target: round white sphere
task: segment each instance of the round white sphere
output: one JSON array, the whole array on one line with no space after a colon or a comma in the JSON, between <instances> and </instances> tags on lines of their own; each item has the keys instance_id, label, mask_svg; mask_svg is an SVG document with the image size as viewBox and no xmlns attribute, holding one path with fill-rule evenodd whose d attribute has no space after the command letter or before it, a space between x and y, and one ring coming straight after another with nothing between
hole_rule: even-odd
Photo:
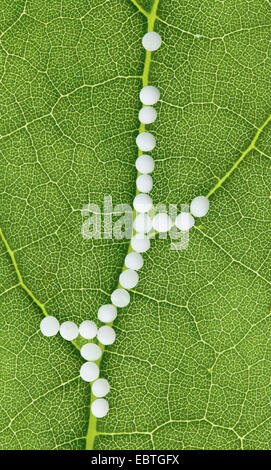
<instances>
[{"instance_id":1,"label":"round white sphere","mask_svg":"<svg viewBox=\"0 0 271 470\"><path fill-rule=\"evenodd\" d=\"M91 362L87 362L83 364L80 369L80 375L83 380L87 382L91 382L97 379L99 375L99 368L96 363Z\"/></svg>"},{"instance_id":2,"label":"round white sphere","mask_svg":"<svg viewBox=\"0 0 271 470\"><path fill-rule=\"evenodd\" d=\"M98 311L98 317L101 322L108 323L114 321L117 315L117 310L115 306L111 304L106 304L102 306L101 306Z\"/></svg>"},{"instance_id":3,"label":"round white sphere","mask_svg":"<svg viewBox=\"0 0 271 470\"><path fill-rule=\"evenodd\" d=\"M109 326L106 325L99 328L97 335L99 342L104 345L110 345L114 343L116 336L116 334L113 328Z\"/></svg>"},{"instance_id":4,"label":"round white sphere","mask_svg":"<svg viewBox=\"0 0 271 470\"><path fill-rule=\"evenodd\" d=\"M109 405L107 400L102 398L99 398L92 402L91 407L91 411L94 416L98 418L103 418L108 413L109 409Z\"/></svg>"},{"instance_id":5,"label":"round white sphere","mask_svg":"<svg viewBox=\"0 0 271 470\"><path fill-rule=\"evenodd\" d=\"M152 222L151 219L148 214L144 213L141 213L137 215L133 223L133 226L136 232L141 233L147 233L151 230L152 226Z\"/></svg>"},{"instance_id":6,"label":"round white sphere","mask_svg":"<svg viewBox=\"0 0 271 470\"><path fill-rule=\"evenodd\" d=\"M82 322L79 327L79 332L82 337L86 339L92 339L96 336L97 332L98 329L96 323L90 320L86 320Z\"/></svg>"},{"instance_id":7,"label":"round white sphere","mask_svg":"<svg viewBox=\"0 0 271 470\"><path fill-rule=\"evenodd\" d=\"M140 92L140 101L145 105L151 106L155 104L159 99L160 97L160 93L158 89L158 88L149 85L144 87L143 87Z\"/></svg>"},{"instance_id":8,"label":"round white sphere","mask_svg":"<svg viewBox=\"0 0 271 470\"><path fill-rule=\"evenodd\" d=\"M101 348L97 345L93 343L88 343L84 345L83 345L80 351L82 357L88 361L95 361L99 359L101 357L102 353Z\"/></svg>"},{"instance_id":9,"label":"round white sphere","mask_svg":"<svg viewBox=\"0 0 271 470\"><path fill-rule=\"evenodd\" d=\"M134 288L137 284L139 279L138 273L135 270L127 269L120 274L119 281L120 285L126 289L130 289Z\"/></svg>"},{"instance_id":10,"label":"round white sphere","mask_svg":"<svg viewBox=\"0 0 271 470\"><path fill-rule=\"evenodd\" d=\"M141 269L143 265L143 260L142 256L138 253L134 252L132 252L128 254L125 259L125 266L130 269L137 270Z\"/></svg>"},{"instance_id":11,"label":"round white sphere","mask_svg":"<svg viewBox=\"0 0 271 470\"><path fill-rule=\"evenodd\" d=\"M113 304L120 308L125 307L129 304L130 300L130 294L125 289L117 288L111 295L111 300Z\"/></svg>"},{"instance_id":12,"label":"round white sphere","mask_svg":"<svg viewBox=\"0 0 271 470\"><path fill-rule=\"evenodd\" d=\"M62 323L60 327L60 335L65 339L69 341L71 341L75 339L78 335L79 333L79 329L75 323L71 321L67 321L63 323Z\"/></svg>"},{"instance_id":13,"label":"round white sphere","mask_svg":"<svg viewBox=\"0 0 271 470\"><path fill-rule=\"evenodd\" d=\"M42 334L47 337L55 336L58 333L59 329L60 326L58 321L55 317L51 316L46 316L48 317L43 318L41 322L40 323L40 329Z\"/></svg>"},{"instance_id":14,"label":"round white sphere","mask_svg":"<svg viewBox=\"0 0 271 470\"><path fill-rule=\"evenodd\" d=\"M92 392L95 397L102 397L106 396L109 392L110 390L110 386L107 380L105 379L99 378L101 379L97 379L92 385Z\"/></svg>"},{"instance_id":15,"label":"round white sphere","mask_svg":"<svg viewBox=\"0 0 271 470\"><path fill-rule=\"evenodd\" d=\"M148 174L143 174L139 176L138 175L136 182L137 188L140 192L145 193L147 193L151 191L153 186L153 182L152 177Z\"/></svg>"},{"instance_id":16,"label":"round white sphere","mask_svg":"<svg viewBox=\"0 0 271 470\"><path fill-rule=\"evenodd\" d=\"M139 194L134 198L133 205L134 209L139 213L145 213L149 211L152 207L152 199L149 195L142 193L143 194Z\"/></svg>"},{"instance_id":17,"label":"round white sphere","mask_svg":"<svg viewBox=\"0 0 271 470\"><path fill-rule=\"evenodd\" d=\"M151 156L144 154L140 156L139 156L136 161L136 167L138 171L139 172L143 174L147 174L152 172L154 169L155 164L153 159Z\"/></svg>"},{"instance_id":18,"label":"round white sphere","mask_svg":"<svg viewBox=\"0 0 271 470\"><path fill-rule=\"evenodd\" d=\"M146 252L150 247L150 240L144 235L140 233L132 237L131 241L131 245L134 251L141 253Z\"/></svg>"},{"instance_id":19,"label":"round white sphere","mask_svg":"<svg viewBox=\"0 0 271 470\"><path fill-rule=\"evenodd\" d=\"M156 111L153 107L149 106L144 106L139 112L139 113L138 117L140 122L144 124L148 124L152 123L156 120L157 116L157 112Z\"/></svg>"},{"instance_id":20,"label":"round white sphere","mask_svg":"<svg viewBox=\"0 0 271 470\"><path fill-rule=\"evenodd\" d=\"M176 226L182 231L184 231L188 230L194 226L195 221L193 216L187 212L182 212L176 217L175 222Z\"/></svg>"},{"instance_id":21,"label":"round white sphere","mask_svg":"<svg viewBox=\"0 0 271 470\"><path fill-rule=\"evenodd\" d=\"M151 133L147 132L143 132L139 134L138 135L136 139L136 143L140 150L143 151L149 151L153 150L156 144L155 138Z\"/></svg>"},{"instance_id":22,"label":"round white sphere","mask_svg":"<svg viewBox=\"0 0 271 470\"><path fill-rule=\"evenodd\" d=\"M157 33L153 31L154 32L149 32L144 35L142 39L142 44L145 49L152 52L160 48L162 41L161 36Z\"/></svg>"},{"instance_id":23,"label":"round white sphere","mask_svg":"<svg viewBox=\"0 0 271 470\"><path fill-rule=\"evenodd\" d=\"M206 197L202 196L198 196L193 199L190 206L190 210L193 215L197 217L202 217L206 215L209 209L209 201Z\"/></svg>"},{"instance_id":24,"label":"round white sphere","mask_svg":"<svg viewBox=\"0 0 271 470\"><path fill-rule=\"evenodd\" d=\"M164 213L160 213L156 215L155 215L152 221L152 225L155 231L160 232L166 232L170 230L172 226L172 221L168 214Z\"/></svg>"}]
</instances>

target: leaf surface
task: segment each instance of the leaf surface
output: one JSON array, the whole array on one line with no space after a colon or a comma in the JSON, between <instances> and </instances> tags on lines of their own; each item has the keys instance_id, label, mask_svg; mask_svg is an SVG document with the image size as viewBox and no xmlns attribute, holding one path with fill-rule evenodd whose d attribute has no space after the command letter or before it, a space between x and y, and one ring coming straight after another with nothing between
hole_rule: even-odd
<instances>
[{"instance_id":1,"label":"leaf surface","mask_svg":"<svg viewBox=\"0 0 271 470\"><path fill-rule=\"evenodd\" d=\"M270 41L271 7L267 0L200 1L168 0L53 1L37 0L28 1L4 1L1 23L0 76L1 95L0 146L0 216L1 220L0 271L0 325L1 397L0 446L6 449L270 449L271 418L270 407L270 218L270 130L271 126ZM38 327L44 313L54 315L61 321L72 320L78 324L87 318L96 319L98 306L109 301L111 293L117 285L129 244L126 240L84 240L81 234L83 205L93 203L102 206L105 195L112 195L113 204L126 203L131 205L136 192L136 137L138 130L139 92L143 83L157 85L161 93L157 122L147 127L156 137L153 203L188 204L197 194L209 195L211 211L191 229L188 250L170 250L170 240L151 240L151 249L145 255L139 283L131 293L131 305L120 311L114 324L117 334L116 344L104 349L100 372L111 384L110 411L106 418L97 422L89 417L90 387L78 377L82 360L76 347L60 338L43 338ZM154 28L163 38L163 46L146 61L140 39L155 21Z\"/></svg>"}]
</instances>

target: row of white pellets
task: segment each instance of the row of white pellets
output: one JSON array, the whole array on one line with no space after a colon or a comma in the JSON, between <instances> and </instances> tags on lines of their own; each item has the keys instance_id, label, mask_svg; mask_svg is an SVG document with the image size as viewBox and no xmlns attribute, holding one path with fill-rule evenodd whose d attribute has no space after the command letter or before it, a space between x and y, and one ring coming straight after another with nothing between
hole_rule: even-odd
<instances>
[{"instance_id":1,"label":"row of white pellets","mask_svg":"<svg viewBox=\"0 0 271 470\"><path fill-rule=\"evenodd\" d=\"M66 321L60 325L57 319L52 316L47 316L40 322L40 329L43 335L48 337L55 336L59 332L64 340L71 341L75 340L79 334L83 338L88 340L93 339L97 336L99 342L104 345L112 344L115 340L115 333L112 327L106 325L98 328L94 321L86 320L81 323L79 327L73 321ZM117 312L116 308L112 305L105 305L99 308L100 313L99 318L102 322L108 323L113 320L108 320L109 316L113 318L113 311L116 318ZM103 311L107 312L107 308L109 311L109 315L106 312L104 315Z\"/></svg>"},{"instance_id":2,"label":"row of white pellets","mask_svg":"<svg viewBox=\"0 0 271 470\"><path fill-rule=\"evenodd\" d=\"M87 361L80 367L80 375L83 380L92 384L92 395L97 398L92 402L91 407L92 414L96 417L101 418L106 415L109 409L109 405L106 399L102 398L108 394L111 389L107 380L98 378L100 373L99 368L95 361L99 360L102 354L102 350L100 346L94 343L88 342L82 346L80 352L82 357ZM112 327L105 325L98 329L97 325L92 320L87 320L81 323L79 327L73 321L66 321L60 325L57 319L52 316L47 316L40 322L40 329L43 335L49 337L54 336L59 332L62 337L66 340L71 341L75 340L79 335L86 340L92 340L96 337L101 344L106 345L112 344L115 340L115 332ZM110 322L117 316L117 309L112 305L103 305L98 312L98 318L104 323Z\"/></svg>"},{"instance_id":3,"label":"row of white pellets","mask_svg":"<svg viewBox=\"0 0 271 470\"><path fill-rule=\"evenodd\" d=\"M137 271L143 267L143 259L141 253L146 252L150 247L150 240L146 234L153 230L157 232L166 232L171 229L173 222L166 213L159 213L151 219L148 214L153 205L151 197L147 194L152 190L153 182L150 174L154 169L154 160L150 155L142 154L136 159L136 168L140 174L137 178L136 184L139 192L134 199L133 205L137 214L134 221L133 226L136 233L131 240L132 251L125 258L125 270L120 274L119 283L121 287L114 290L111 296L111 303L101 306L98 311L98 319L105 323L112 323L117 315L117 307L122 308L127 306L130 301L130 295L128 291L137 285L139 278ZM46 336L54 336L59 332L64 339L71 341L77 338L79 334L85 339L92 340L96 337L101 345L109 345L114 343L116 335L114 329L107 324L99 328L93 321L87 320L80 324L79 329L74 322L66 321L60 325L57 319L52 316L47 316L41 321L40 328L42 333ZM102 397L106 396L109 392L110 388L108 381L104 379L99 379L99 367L95 362L101 358L102 352L100 346L94 343L85 343L81 349L81 355L87 361L81 366L80 375L83 380L92 383L92 393L95 398L91 405L91 411L93 415L99 418L103 417L108 413L109 407L108 401ZM139 113L139 121L145 125L152 123L157 119L157 113L153 106L160 98L160 91L155 86L145 86L140 92L140 100L144 106ZM178 215L174 224L181 230L189 230L194 224L194 216L201 217L207 214L209 207L209 200L203 196L195 197L190 206L190 213L184 211ZM155 138L150 132L140 132L136 139L136 143L140 151L149 152L153 150L156 144ZM156 32L149 32L143 38L142 43L144 48L149 51L157 50L161 44L161 37Z\"/></svg>"}]
</instances>

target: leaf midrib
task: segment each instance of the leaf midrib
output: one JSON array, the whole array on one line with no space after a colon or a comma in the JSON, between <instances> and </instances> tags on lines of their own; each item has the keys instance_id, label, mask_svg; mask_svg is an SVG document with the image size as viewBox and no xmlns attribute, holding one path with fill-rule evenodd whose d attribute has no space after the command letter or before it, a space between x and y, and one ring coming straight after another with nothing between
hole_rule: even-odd
<instances>
[{"instance_id":1,"label":"leaf midrib","mask_svg":"<svg viewBox=\"0 0 271 470\"><path fill-rule=\"evenodd\" d=\"M93 450L95 445L95 439L97 435L97 419L90 411L88 430L86 438L86 450ZM148 21L148 26L147 31L149 32L153 31L156 18L156 14L159 2L159 0L154 0L153 6L150 14L146 14L146 12L138 5L136 1L131 0L139 10L142 13L147 17ZM144 87L148 85L149 81L149 77L151 61L151 51L146 51L143 71L142 78L142 86ZM105 350L105 346L100 343L98 343L102 351L102 355L97 363L100 365L103 357L103 354ZM139 133L144 132L145 130L145 124L141 123L139 127ZM132 252L131 239L128 245L127 253ZM91 396L90 407L91 407L92 402L96 399L91 392ZM133 214L133 221L136 216L136 212L134 209ZM140 150L138 150L138 155L144 153ZM122 271L126 269L125 265L123 265ZM136 194L140 193L136 188ZM122 287L119 283L118 288ZM136 174L139 175L140 173Z\"/></svg>"}]
</instances>

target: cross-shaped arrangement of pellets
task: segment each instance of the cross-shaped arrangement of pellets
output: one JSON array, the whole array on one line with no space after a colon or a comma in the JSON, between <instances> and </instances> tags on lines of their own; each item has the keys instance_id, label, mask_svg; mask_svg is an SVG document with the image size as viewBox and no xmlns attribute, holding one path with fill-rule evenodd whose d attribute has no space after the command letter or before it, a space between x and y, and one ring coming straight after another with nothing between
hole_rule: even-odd
<instances>
[{"instance_id":1,"label":"cross-shaped arrangement of pellets","mask_svg":"<svg viewBox=\"0 0 271 470\"><path fill-rule=\"evenodd\" d=\"M190 205L190 212L180 212L174 222L167 213L161 212L151 218L149 214L153 206L152 198L148 195L153 186L152 174L155 165L154 158L143 152L151 152L156 144L155 137L150 133L145 131L145 125L153 123L158 116L154 106L160 98L160 93L157 87L146 85L141 89L139 97L143 106L139 112L139 121L143 126L136 139L140 154L135 163L138 173L136 182L137 192L133 202L136 216L133 222L134 233L130 245L131 250L126 256L123 270L119 278L119 287L111 294L111 304L102 305L98 311L98 320L106 325L98 328L95 322L88 320L83 321L79 327L72 321L66 321L60 325L57 319L53 316L48 316L43 319L40 324L41 333L45 336L50 337L60 333L61 337L68 341L74 341L78 335L90 342L83 345L80 352L86 362L81 366L80 375L84 381L91 383L92 395L97 398L91 403L91 413L98 418L104 417L109 412L109 403L104 397L110 392L110 386L106 378L99 378L100 372L99 367L95 362L101 358L102 352L100 345L108 346L114 343L116 336L114 329L110 326L117 316L117 308L126 307L130 302L129 290L134 288L137 284L139 279L138 272L143 266L143 259L142 254L150 248L150 238L148 234L152 231L159 233L168 232L174 224L180 231L186 231L192 228L195 222L194 217L202 217L206 215L209 209L209 199L203 196L199 196L193 199ZM142 46L150 53L159 49L162 43L160 35L154 31L150 31L142 38ZM97 337L99 344L94 343Z\"/></svg>"}]
</instances>

